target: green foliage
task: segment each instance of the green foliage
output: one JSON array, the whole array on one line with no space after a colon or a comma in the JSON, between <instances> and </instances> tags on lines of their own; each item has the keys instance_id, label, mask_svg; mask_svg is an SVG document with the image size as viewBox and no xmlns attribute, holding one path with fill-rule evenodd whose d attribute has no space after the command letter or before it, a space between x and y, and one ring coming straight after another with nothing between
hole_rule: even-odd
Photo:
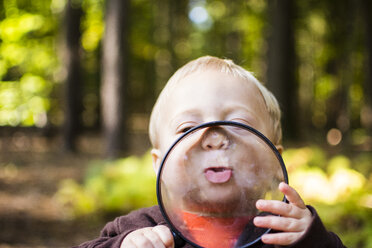
<instances>
[{"instance_id":1,"label":"green foliage","mask_svg":"<svg viewBox=\"0 0 372 248\"><path fill-rule=\"evenodd\" d=\"M47 114L50 109L51 101L50 93L53 87L53 78L58 67L58 62L55 49L55 35L57 28L57 15L53 15L50 7L50 1L44 0L37 3L33 2L26 3L22 1L2 0L4 6L5 18L0 23L0 125L9 125L14 126L18 125L27 126L44 126L47 121Z\"/></svg>"},{"instance_id":2,"label":"green foliage","mask_svg":"<svg viewBox=\"0 0 372 248\"><path fill-rule=\"evenodd\" d=\"M133 209L149 206L156 204L156 176L153 170L152 166L150 153L146 153L143 157L137 157L133 156L109 162L99 161L93 162L87 172L83 184L79 184L78 182L68 179L62 182L56 195L56 199L65 206L67 212L72 216L76 216L101 212L126 212Z\"/></svg>"},{"instance_id":3,"label":"green foliage","mask_svg":"<svg viewBox=\"0 0 372 248\"><path fill-rule=\"evenodd\" d=\"M84 0L83 3L83 9L85 13L84 17L82 21L82 36L81 43L83 48L88 52L94 52L98 47L102 37L104 28L103 19L103 14L102 8L103 10L104 0Z\"/></svg>"},{"instance_id":4,"label":"green foliage","mask_svg":"<svg viewBox=\"0 0 372 248\"><path fill-rule=\"evenodd\" d=\"M370 169L370 165L372 161L372 154L362 153L352 158L340 155L335 156L328 158L323 150L317 147L306 147L297 149L290 149L283 153L283 158L289 171L289 182L300 194L307 204L314 205L328 229L338 234L347 247L372 247L372 174ZM360 171L356 170L357 167Z\"/></svg>"},{"instance_id":5,"label":"green foliage","mask_svg":"<svg viewBox=\"0 0 372 248\"><path fill-rule=\"evenodd\" d=\"M355 195L368 194L368 189L372 188L372 182L364 175L353 168L359 167L355 163L360 164L360 161L368 159L365 154L359 155L352 159L342 155L335 156L330 158L326 158L325 153L320 149L316 147L305 147L297 149L290 149L283 154L283 158L286 163L289 172L290 182L300 193L305 200L309 202L318 202L328 204L334 204L342 202L346 202Z\"/></svg>"},{"instance_id":6,"label":"green foliage","mask_svg":"<svg viewBox=\"0 0 372 248\"><path fill-rule=\"evenodd\" d=\"M33 126L31 125L41 126L45 125L46 119L46 113L49 109L50 103L48 96L51 89L50 83L46 82L42 77L31 74L24 74L19 81L3 82L0 85L0 125L18 125Z\"/></svg>"},{"instance_id":7,"label":"green foliage","mask_svg":"<svg viewBox=\"0 0 372 248\"><path fill-rule=\"evenodd\" d=\"M268 39L273 28L270 23L269 6L267 1L252 0L246 1L209 0L201 1L154 1L132 0L130 8L129 34L124 40L129 43L128 69L128 102L127 109L130 114L147 113L151 110L157 94L174 71L189 60L208 54L232 59L256 75L260 80L265 81L268 63L267 59ZM298 66L298 102L301 113L311 113L298 119L309 129L314 128L324 132L331 127L340 129L344 133L356 130L369 130L370 97L363 85L366 81L365 61L367 61L366 28L355 28L365 24L360 13L350 18L344 18L344 12L357 13L358 9L348 9L345 1L341 1L337 8L330 0L317 3L298 2L293 8L296 14L291 24L294 30L297 62ZM54 125L61 125L62 121L63 101L58 101L55 96L62 96L60 84L64 79L66 71L61 68L60 58L63 54L61 42L65 39L63 15L67 0L43 0L37 1L15 0L2 0L0 8L0 95L7 99L0 102L0 125L44 126L48 122ZM72 3L81 2L83 11L80 28L82 33L81 41L82 79L84 83L82 120L85 127L93 127L99 121L99 90L101 41L104 32L105 0L79 0ZM45 88L26 93L20 83L25 76L42 82ZM198 23L189 16L195 8L202 8L208 17L203 21ZM364 143L359 138L358 145ZM344 113L334 111L343 109Z\"/></svg>"}]
</instances>

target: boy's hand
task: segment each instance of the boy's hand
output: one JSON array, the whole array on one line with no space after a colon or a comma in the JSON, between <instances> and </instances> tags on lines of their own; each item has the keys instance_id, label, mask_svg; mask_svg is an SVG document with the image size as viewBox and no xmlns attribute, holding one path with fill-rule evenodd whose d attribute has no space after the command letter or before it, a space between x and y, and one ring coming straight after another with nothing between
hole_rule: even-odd
<instances>
[{"instance_id":1,"label":"boy's hand","mask_svg":"<svg viewBox=\"0 0 372 248\"><path fill-rule=\"evenodd\" d=\"M308 209L298 193L286 183L280 183L279 190L285 195L289 202L289 204L280 201L268 200L257 200L256 206L259 210L276 214L281 216L276 216L270 215L262 217L254 217L254 224L258 227L275 229L273 230L283 231L279 233L266 234L262 236L262 242L267 244L284 245L288 245L292 244L300 239L310 225L312 220L312 216L310 210Z\"/></svg>"},{"instance_id":2,"label":"boy's hand","mask_svg":"<svg viewBox=\"0 0 372 248\"><path fill-rule=\"evenodd\" d=\"M174 247L173 237L168 227L161 225L158 226L142 228L132 232L126 236L121 244L121 248L170 248Z\"/></svg>"}]
</instances>

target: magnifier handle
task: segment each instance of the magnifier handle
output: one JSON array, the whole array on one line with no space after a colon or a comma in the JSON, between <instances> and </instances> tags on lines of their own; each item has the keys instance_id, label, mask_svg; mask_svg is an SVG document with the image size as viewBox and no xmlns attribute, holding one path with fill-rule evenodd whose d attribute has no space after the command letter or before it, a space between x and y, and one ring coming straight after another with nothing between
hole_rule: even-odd
<instances>
[{"instance_id":1,"label":"magnifier handle","mask_svg":"<svg viewBox=\"0 0 372 248\"><path fill-rule=\"evenodd\" d=\"M184 246L185 245L185 241L177 234L173 231L172 230L172 234L174 239L175 248L180 248Z\"/></svg>"}]
</instances>

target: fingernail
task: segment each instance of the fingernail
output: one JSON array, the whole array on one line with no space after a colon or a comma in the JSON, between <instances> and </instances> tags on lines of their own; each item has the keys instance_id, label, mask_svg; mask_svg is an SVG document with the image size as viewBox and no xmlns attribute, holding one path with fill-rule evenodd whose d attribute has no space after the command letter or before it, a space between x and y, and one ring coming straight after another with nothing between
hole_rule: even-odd
<instances>
[{"instance_id":1,"label":"fingernail","mask_svg":"<svg viewBox=\"0 0 372 248\"><path fill-rule=\"evenodd\" d=\"M261 239L263 243L265 243L269 241L268 237L269 236L265 234L261 236Z\"/></svg>"},{"instance_id":2,"label":"fingernail","mask_svg":"<svg viewBox=\"0 0 372 248\"><path fill-rule=\"evenodd\" d=\"M279 187L280 188L285 187L287 184L284 182L280 182Z\"/></svg>"},{"instance_id":3,"label":"fingernail","mask_svg":"<svg viewBox=\"0 0 372 248\"><path fill-rule=\"evenodd\" d=\"M260 217L255 217L253 220L254 225L259 227L262 223L262 218Z\"/></svg>"},{"instance_id":4,"label":"fingernail","mask_svg":"<svg viewBox=\"0 0 372 248\"><path fill-rule=\"evenodd\" d=\"M264 204L264 200L258 200L256 203L256 207L259 208L264 207L265 203Z\"/></svg>"}]
</instances>

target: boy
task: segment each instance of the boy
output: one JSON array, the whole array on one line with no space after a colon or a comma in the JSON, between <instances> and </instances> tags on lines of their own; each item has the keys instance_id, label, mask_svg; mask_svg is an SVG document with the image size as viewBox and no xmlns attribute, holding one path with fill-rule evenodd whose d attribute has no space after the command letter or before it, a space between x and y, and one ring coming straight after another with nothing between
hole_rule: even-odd
<instances>
[{"instance_id":1,"label":"boy","mask_svg":"<svg viewBox=\"0 0 372 248\"><path fill-rule=\"evenodd\" d=\"M280 111L275 97L247 71L236 65L232 61L206 56L190 62L177 71L170 79L158 98L151 115L149 131L153 148L151 152L155 170L158 170L162 159L170 145L183 133L193 127L206 122L221 120L240 122L253 127L269 138L279 151L282 151L281 140ZM287 197L289 204L277 201L257 200L256 207L261 211L274 213L281 216L263 216L254 218L254 223L257 227L270 228L278 232L263 235L261 242L256 243L253 247L276 247L280 246L293 247L344 247L338 237L334 234L326 231L316 212L312 207L306 206L296 191L285 183L281 183L278 188ZM150 208L135 211L126 216L122 216L107 224L97 239L85 243L78 247L116 247L121 248L144 247L174 247L174 242L172 234L160 212L158 205ZM183 247L192 247L187 244Z\"/></svg>"}]
</instances>

